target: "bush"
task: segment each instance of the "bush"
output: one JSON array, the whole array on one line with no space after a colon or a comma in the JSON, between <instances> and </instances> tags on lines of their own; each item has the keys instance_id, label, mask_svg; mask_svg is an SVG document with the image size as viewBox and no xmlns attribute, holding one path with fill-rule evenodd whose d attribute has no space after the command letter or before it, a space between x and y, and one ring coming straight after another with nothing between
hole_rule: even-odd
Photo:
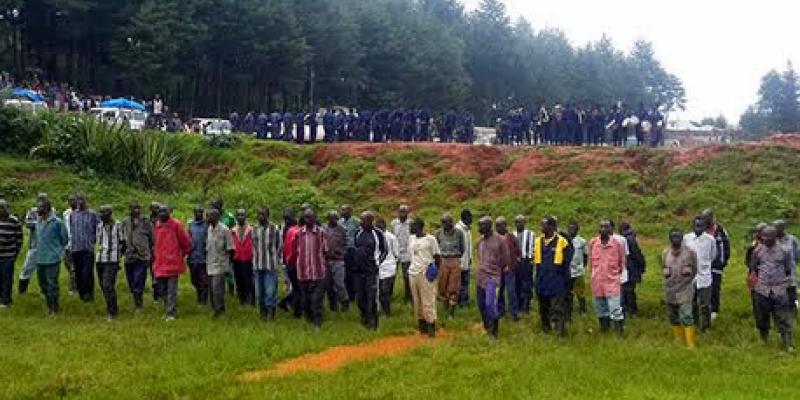
<instances>
[{"instance_id":1,"label":"bush","mask_svg":"<svg viewBox=\"0 0 800 400\"><path fill-rule=\"evenodd\" d=\"M11 107L0 106L0 148L4 152L18 154L27 154L32 148L38 144L44 135L45 127L43 120L26 111Z\"/></svg>"},{"instance_id":2,"label":"bush","mask_svg":"<svg viewBox=\"0 0 800 400\"><path fill-rule=\"evenodd\" d=\"M143 185L148 188L166 187L171 184L176 171L176 167L181 158L181 147L172 142L167 135L162 133L135 133L120 124L110 124L92 117L75 115L62 115L48 123L41 144L32 151L33 155L57 162L74 166L92 173L111 174Z\"/></svg>"}]
</instances>

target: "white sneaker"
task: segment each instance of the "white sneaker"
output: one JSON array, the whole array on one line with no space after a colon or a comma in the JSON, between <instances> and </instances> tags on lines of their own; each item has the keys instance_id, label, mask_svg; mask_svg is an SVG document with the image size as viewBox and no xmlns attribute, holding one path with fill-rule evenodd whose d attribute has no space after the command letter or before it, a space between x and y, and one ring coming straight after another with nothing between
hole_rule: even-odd
<instances>
[{"instance_id":1,"label":"white sneaker","mask_svg":"<svg viewBox=\"0 0 800 400\"><path fill-rule=\"evenodd\" d=\"M712 312L710 316L711 321L713 321L717 319L718 315L718 313L714 312Z\"/></svg>"},{"instance_id":2,"label":"white sneaker","mask_svg":"<svg viewBox=\"0 0 800 400\"><path fill-rule=\"evenodd\" d=\"M5 304L0 304L0 309L10 308L9 307L9 305Z\"/></svg>"},{"instance_id":3,"label":"white sneaker","mask_svg":"<svg viewBox=\"0 0 800 400\"><path fill-rule=\"evenodd\" d=\"M172 316L169 316L165 318L166 323L167 322L171 322L176 320L176 318Z\"/></svg>"}]
</instances>

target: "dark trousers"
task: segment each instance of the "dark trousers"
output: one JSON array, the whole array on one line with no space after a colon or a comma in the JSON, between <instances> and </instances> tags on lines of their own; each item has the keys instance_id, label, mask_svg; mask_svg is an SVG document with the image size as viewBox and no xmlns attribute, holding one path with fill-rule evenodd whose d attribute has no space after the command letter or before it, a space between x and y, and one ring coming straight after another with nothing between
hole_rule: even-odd
<instances>
[{"instance_id":1,"label":"dark trousers","mask_svg":"<svg viewBox=\"0 0 800 400\"><path fill-rule=\"evenodd\" d=\"M514 271L503 272L501 281L499 298L498 299L498 305L499 315L501 318L505 316L506 312L506 297L508 300L508 311L511 317L516 320L518 317L519 307L518 309L519 302L517 295L517 286L516 277Z\"/></svg>"},{"instance_id":2,"label":"dark trousers","mask_svg":"<svg viewBox=\"0 0 800 400\"><path fill-rule=\"evenodd\" d=\"M780 335L791 334L792 330L794 315L793 308L789 301L788 296L783 294L773 294L769 296L765 296L756 292L756 325L760 332L764 335L768 334L770 327L770 321L773 321Z\"/></svg>"},{"instance_id":3,"label":"dark trousers","mask_svg":"<svg viewBox=\"0 0 800 400\"><path fill-rule=\"evenodd\" d=\"M65 269L66 269L69 275L69 285L68 287L70 292L76 291L76 285L75 270L72 257L67 249L63 260Z\"/></svg>"},{"instance_id":4,"label":"dark trousers","mask_svg":"<svg viewBox=\"0 0 800 400\"><path fill-rule=\"evenodd\" d=\"M376 329L378 325L377 302L376 298L378 290L378 273L375 269L374 271L358 271L353 274L353 288L355 292L357 304L360 311L362 324L371 329Z\"/></svg>"},{"instance_id":5,"label":"dark trousers","mask_svg":"<svg viewBox=\"0 0 800 400\"><path fill-rule=\"evenodd\" d=\"M497 318L494 318L488 310L488 304L486 304L486 293L485 288L478 286L476 291L477 301L477 305L482 321L484 327L487 333L493 337L497 337L499 328L499 322Z\"/></svg>"},{"instance_id":6,"label":"dark trousers","mask_svg":"<svg viewBox=\"0 0 800 400\"><path fill-rule=\"evenodd\" d=\"M37 272L41 293L44 295L49 313L55 313L59 312L59 279L60 263L54 264L37 264Z\"/></svg>"},{"instance_id":7,"label":"dark trousers","mask_svg":"<svg viewBox=\"0 0 800 400\"><path fill-rule=\"evenodd\" d=\"M409 278L408 271L410 267L410 262L398 262L399 268L400 273L402 274L404 290L404 297L403 297L405 304L410 304L412 299L411 298L410 282Z\"/></svg>"},{"instance_id":8,"label":"dark trousers","mask_svg":"<svg viewBox=\"0 0 800 400\"><path fill-rule=\"evenodd\" d=\"M158 301L162 300L165 294L165 289L162 285L162 282L155 278L152 262L152 259L148 263L148 271L150 276L153 295L154 301Z\"/></svg>"},{"instance_id":9,"label":"dark trousers","mask_svg":"<svg viewBox=\"0 0 800 400\"><path fill-rule=\"evenodd\" d=\"M710 299L712 290L710 286L706 288L700 288L696 289L693 302L694 314L696 317L696 323L700 331L703 332L707 330L710 326Z\"/></svg>"},{"instance_id":10,"label":"dark trousers","mask_svg":"<svg viewBox=\"0 0 800 400\"><path fill-rule=\"evenodd\" d=\"M391 316L391 303L395 281L395 276L385 278L379 280L379 299L381 310L386 316Z\"/></svg>"},{"instance_id":11,"label":"dark trousers","mask_svg":"<svg viewBox=\"0 0 800 400\"><path fill-rule=\"evenodd\" d=\"M90 251L79 251L71 253L76 274L76 286L81 300L88 302L93 301L94 295L94 254Z\"/></svg>"},{"instance_id":12,"label":"dark trousers","mask_svg":"<svg viewBox=\"0 0 800 400\"><path fill-rule=\"evenodd\" d=\"M525 313L530 312L530 306L533 294L533 268L530 260L522 260L517 266L515 270L517 295L519 306L519 310Z\"/></svg>"},{"instance_id":13,"label":"dark trousers","mask_svg":"<svg viewBox=\"0 0 800 400\"><path fill-rule=\"evenodd\" d=\"M712 281L710 303L710 311L713 313L719 313L720 309L720 299L722 283L723 279L723 275L718 273L712 272Z\"/></svg>"},{"instance_id":14,"label":"dark trousers","mask_svg":"<svg viewBox=\"0 0 800 400\"><path fill-rule=\"evenodd\" d=\"M355 292L353 284L354 275L353 271L357 268L355 260L355 248L347 248L345 255L345 284L347 291L348 297L348 301L353 302L355 299Z\"/></svg>"},{"instance_id":15,"label":"dark trousers","mask_svg":"<svg viewBox=\"0 0 800 400\"><path fill-rule=\"evenodd\" d=\"M224 275L214 275L209 277L210 283L210 296L212 308L215 314L222 314L225 310L225 292L226 286L225 279Z\"/></svg>"},{"instance_id":16,"label":"dark trousers","mask_svg":"<svg viewBox=\"0 0 800 400\"><path fill-rule=\"evenodd\" d=\"M98 279L106 304L106 308L108 315L113 317L117 316L118 312L116 285L116 280L119 267L119 263L97 263L97 271Z\"/></svg>"},{"instance_id":17,"label":"dark trousers","mask_svg":"<svg viewBox=\"0 0 800 400\"><path fill-rule=\"evenodd\" d=\"M299 288L302 306L305 311L305 317L310 324L317 327L321 326L323 319L323 302L325 290L325 284L324 280L314 280L310 281L299 281Z\"/></svg>"},{"instance_id":18,"label":"dark trousers","mask_svg":"<svg viewBox=\"0 0 800 400\"><path fill-rule=\"evenodd\" d=\"M468 270L461 270L461 286L459 296L459 305L463 307L468 306L469 302L469 293L470 271Z\"/></svg>"},{"instance_id":19,"label":"dark trousers","mask_svg":"<svg viewBox=\"0 0 800 400\"><path fill-rule=\"evenodd\" d=\"M542 329L545 333L551 332L554 328L559 336L563 336L565 332L566 308L566 297L563 293L562 295L550 296L538 295L540 318Z\"/></svg>"},{"instance_id":20,"label":"dark trousers","mask_svg":"<svg viewBox=\"0 0 800 400\"><path fill-rule=\"evenodd\" d=\"M246 304L255 305L255 292L252 267L252 261L234 261L233 266L237 297L242 305Z\"/></svg>"},{"instance_id":21,"label":"dark trousers","mask_svg":"<svg viewBox=\"0 0 800 400\"><path fill-rule=\"evenodd\" d=\"M209 292L209 278L207 272L207 263L189 263L191 282L197 293L197 300L199 304L204 305L208 304Z\"/></svg>"},{"instance_id":22,"label":"dark trousers","mask_svg":"<svg viewBox=\"0 0 800 400\"><path fill-rule=\"evenodd\" d=\"M637 281L629 279L627 282L621 285L621 289L622 305L624 313L626 317L638 315L638 306L636 290Z\"/></svg>"},{"instance_id":23,"label":"dark trousers","mask_svg":"<svg viewBox=\"0 0 800 400\"><path fill-rule=\"evenodd\" d=\"M131 260L125 264L125 271L128 285L133 296L135 307L139 308L143 306L143 295L148 266L148 261L140 260Z\"/></svg>"},{"instance_id":24,"label":"dark trousers","mask_svg":"<svg viewBox=\"0 0 800 400\"><path fill-rule=\"evenodd\" d=\"M0 259L0 305L12 305L12 296L13 278L15 263L15 259Z\"/></svg>"},{"instance_id":25,"label":"dark trousers","mask_svg":"<svg viewBox=\"0 0 800 400\"><path fill-rule=\"evenodd\" d=\"M292 288L291 292L283 300L291 306L294 316L298 318L302 317L303 313L299 283L297 275L296 265L286 265L286 272L291 284Z\"/></svg>"},{"instance_id":26,"label":"dark trousers","mask_svg":"<svg viewBox=\"0 0 800 400\"><path fill-rule=\"evenodd\" d=\"M177 317L177 307L178 289L179 277L166 277L162 278L156 278L159 282L160 287L164 288L164 292L163 292L165 304L165 316L174 318Z\"/></svg>"}]
</instances>

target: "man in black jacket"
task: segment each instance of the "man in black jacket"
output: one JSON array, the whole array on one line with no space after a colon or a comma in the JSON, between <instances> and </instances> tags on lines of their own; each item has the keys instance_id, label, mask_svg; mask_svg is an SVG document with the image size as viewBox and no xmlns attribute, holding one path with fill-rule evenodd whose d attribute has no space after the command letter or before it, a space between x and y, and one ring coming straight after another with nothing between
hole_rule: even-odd
<instances>
[{"instance_id":1,"label":"man in black jacket","mask_svg":"<svg viewBox=\"0 0 800 400\"><path fill-rule=\"evenodd\" d=\"M707 233L716 239L716 257L712 263L712 287L710 303L712 321L716 319L720 310L720 298L724 269L728 264L730 256L730 246L728 233L721 225L717 223L714 213L712 209L707 209L702 212L702 216L705 218L707 226Z\"/></svg>"},{"instance_id":2,"label":"man in black jacket","mask_svg":"<svg viewBox=\"0 0 800 400\"><path fill-rule=\"evenodd\" d=\"M638 304L636 290L637 284L641 282L646 269L646 261L637 240L635 231L628 222L620 222L620 234L625 237L627 242L628 252L626 264L628 275L627 281L622 283L622 305L627 318L635 318L638 314Z\"/></svg>"},{"instance_id":3,"label":"man in black jacket","mask_svg":"<svg viewBox=\"0 0 800 400\"><path fill-rule=\"evenodd\" d=\"M361 228L356 235L355 242L355 267L353 271L353 287L356 299L361 316L361 322L367 329L376 330L378 326L377 291L379 266L387 256L387 248L385 238L381 231L373 228L375 213L366 210L361 216Z\"/></svg>"}]
</instances>

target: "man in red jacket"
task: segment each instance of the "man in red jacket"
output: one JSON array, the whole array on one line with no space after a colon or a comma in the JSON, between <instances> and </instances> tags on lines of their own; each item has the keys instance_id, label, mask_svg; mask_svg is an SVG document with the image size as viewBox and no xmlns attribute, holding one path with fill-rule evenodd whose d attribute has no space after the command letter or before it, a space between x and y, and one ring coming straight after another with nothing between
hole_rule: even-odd
<instances>
[{"instance_id":1,"label":"man in red jacket","mask_svg":"<svg viewBox=\"0 0 800 400\"><path fill-rule=\"evenodd\" d=\"M187 232L181 223L176 219L171 217L169 208L165 205L161 205L158 210L158 220L155 226L154 255L153 268L155 277L159 282L160 287L166 289L165 304L166 321L173 321L177 316L177 295L179 279L186 269L184 261L185 257L192 250L192 242Z\"/></svg>"}]
</instances>

